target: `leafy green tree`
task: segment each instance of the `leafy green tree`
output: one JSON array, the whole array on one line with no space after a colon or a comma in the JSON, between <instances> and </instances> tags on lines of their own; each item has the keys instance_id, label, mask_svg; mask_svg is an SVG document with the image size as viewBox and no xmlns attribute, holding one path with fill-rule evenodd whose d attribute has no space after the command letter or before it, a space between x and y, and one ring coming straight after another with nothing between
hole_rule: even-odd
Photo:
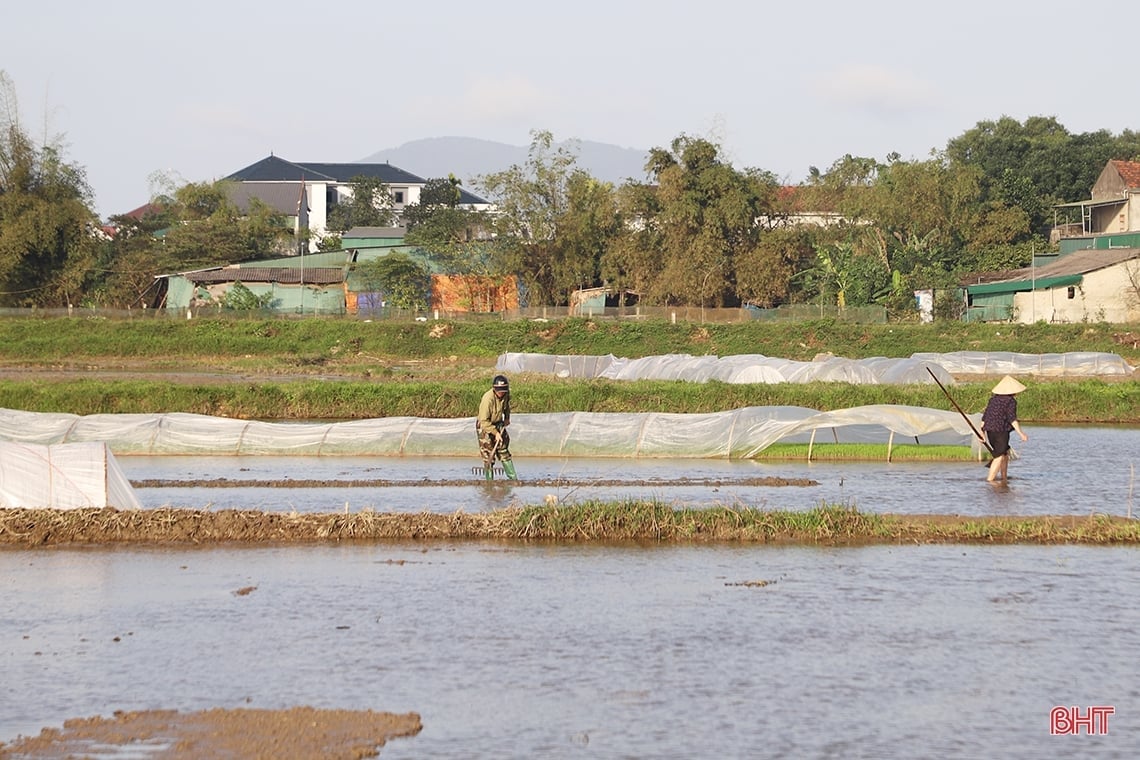
<instances>
[{"instance_id":1,"label":"leafy green tree","mask_svg":"<svg viewBox=\"0 0 1140 760\"><path fill-rule=\"evenodd\" d=\"M405 241L418 247L431 264L446 274L463 276L456 283L463 294L462 301L471 306L479 304L489 309L485 302L488 286L511 270L509 253L513 248L513 240L492 240L486 233L487 222L481 212L461 206L460 180L451 175L447 178L435 178L428 180L420 194L419 202L405 208L404 217L408 226ZM430 306L430 276L427 269L409 258L407 265L401 263L399 270L385 275L390 281L380 289L393 295L388 299L401 308L424 310Z\"/></svg>"},{"instance_id":2,"label":"leafy green tree","mask_svg":"<svg viewBox=\"0 0 1140 760\"><path fill-rule=\"evenodd\" d=\"M462 244L481 235L485 222L481 213L461 206L460 180L453 175L448 178L430 178L421 190L419 201L406 207L403 214L406 227L405 241L409 244L420 246L432 251Z\"/></svg>"},{"instance_id":3,"label":"leafy green tree","mask_svg":"<svg viewBox=\"0 0 1140 760\"><path fill-rule=\"evenodd\" d=\"M853 202L852 197L873 186L883 165L874 159L847 154L835 162L823 173L815 166L810 167L808 184L797 188L797 192L802 198L802 204L807 211L834 211L843 206L849 207Z\"/></svg>"},{"instance_id":4,"label":"leafy green tree","mask_svg":"<svg viewBox=\"0 0 1140 760\"><path fill-rule=\"evenodd\" d=\"M156 235L170 226L172 217L164 207L152 206L139 217L121 215L113 216L108 220L116 230L114 238L101 244L96 266L96 278L86 293L86 305L116 308L134 308L159 306L155 275L178 270L174 260L168 257L156 239Z\"/></svg>"},{"instance_id":5,"label":"leafy green tree","mask_svg":"<svg viewBox=\"0 0 1140 760\"><path fill-rule=\"evenodd\" d=\"M880 294L889 279L889 273L883 269L880 262L860 251L857 246L848 241L838 241L819 245L816 249L817 258L815 270L820 286L821 296L833 297L835 305L841 309L850 306L865 306L871 304L874 297Z\"/></svg>"},{"instance_id":6,"label":"leafy green tree","mask_svg":"<svg viewBox=\"0 0 1140 760\"><path fill-rule=\"evenodd\" d=\"M815 265L796 278L803 298L811 298L813 292L846 305L882 304L896 317L914 314L913 293L914 289L945 287L971 265L973 249L1010 249L1016 242L1030 238L1026 211L996 198L984 199L982 171L976 166L952 162L940 156L925 161L905 162L893 156L884 165L847 156L835 164L830 172L813 177L811 188L836 208L841 222L813 233L817 254Z\"/></svg>"},{"instance_id":7,"label":"leafy green tree","mask_svg":"<svg viewBox=\"0 0 1140 760\"><path fill-rule=\"evenodd\" d=\"M429 306L431 283L430 274L426 268L403 253L394 253L356 265L357 271L366 287L371 291L384 293L388 304L396 308L415 311L425 311Z\"/></svg>"},{"instance_id":8,"label":"leafy green tree","mask_svg":"<svg viewBox=\"0 0 1140 760\"><path fill-rule=\"evenodd\" d=\"M627 290L647 295L660 276L664 263L661 254L662 236L658 224L660 205L655 186L644 183L627 183L615 190L616 233L599 258L600 276L621 294Z\"/></svg>"},{"instance_id":9,"label":"leafy green tree","mask_svg":"<svg viewBox=\"0 0 1140 760\"><path fill-rule=\"evenodd\" d=\"M761 236L756 246L742 252L736 258L736 277L737 295L742 301L766 308L770 308L795 299L795 278L798 273L810 267L816 258L815 248L816 230L803 226L784 226L767 232Z\"/></svg>"},{"instance_id":10,"label":"leafy green tree","mask_svg":"<svg viewBox=\"0 0 1140 760\"><path fill-rule=\"evenodd\" d=\"M980 215L979 174L975 168L951 166L938 158L921 162L895 162L885 167L869 192L863 195L862 218L871 220L877 232L877 251L885 267L908 271L918 263L940 264L952 269L953 259L972 230L976 228Z\"/></svg>"},{"instance_id":11,"label":"leafy green tree","mask_svg":"<svg viewBox=\"0 0 1140 760\"><path fill-rule=\"evenodd\" d=\"M1052 205L1086 199L1105 165L1111 159L1131 160L1140 156L1140 134L1127 130L1117 137L1106 130L1073 135L1053 117L1033 116L1021 123L1009 116L997 120L981 121L973 128L948 142L945 153L950 163L972 166L980 170L982 199L1020 207L1029 217L1028 235L1045 235L1052 223Z\"/></svg>"},{"instance_id":12,"label":"leafy green tree","mask_svg":"<svg viewBox=\"0 0 1140 760\"><path fill-rule=\"evenodd\" d=\"M655 182L657 199L654 218L642 220L654 233L662 261L659 273L649 285L647 296L656 302L717 307L738 301L736 287L740 260L759 246L763 229L757 220L774 214L778 185L772 174L753 169L740 172L720 158L720 147L708 140L681 135L673 141L670 151L659 148L651 150L646 169Z\"/></svg>"},{"instance_id":13,"label":"leafy green tree","mask_svg":"<svg viewBox=\"0 0 1140 760\"><path fill-rule=\"evenodd\" d=\"M209 183L188 183L177 190L173 198L158 199L160 204L169 208L174 221L155 242L156 247L161 247L163 255L179 270L222 265L228 263L275 257L291 253L291 245L284 218L258 199L251 199L248 210L243 214L229 198L225 182Z\"/></svg>"},{"instance_id":14,"label":"leafy green tree","mask_svg":"<svg viewBox=\"0 0 1140 760\"><path fill-rule=\"evenodd\" d=\"M498 209L492 223L505 271L519 273L533 303L566 303L570 292L577 288L597 285L598 259L609 244L608 236L616 229L616 222L605 215L613 213L612 186L595 180L576 165L577 156L562 145L555 150L552 133L544 131L534 131L526 164L480 178L479 183L484 194L495 201Z\"/></svg>"},{"instance_id":15,"label":"leafy green tree","mask_svg":"<svg viewBox=\"0 0 1140 760\"><path fill-rule=\"evenodd\" d=\"M60 136L38 148L21 127L14 86L5 72L0 71L0 242L0 304L15 306L38 305L64 305L80 302L95 259L98 218L90 208L91 194L82 168L64 159Z\"/></svg>"},{"instance_id":16,"label":"leafy green tree","mask_svg":"<svg viewBox=\"0 0 1140 760\"><path fill-rule=\"evenodd\" d=\"M338 203L329 209L326 225L328 229L337 232L345 232L357 226L390 227L395 222L394 200L390 187L378 178L359 175L350 179L352 190L352 198L346 203Z\"/></svg>"},{"instance_id":17,"label":"leafy green tree","mask_svg":"<svg viewBox=\"0 0 1140 760\"><path fill-rule=\"evenodd\" d=\"M569 303L570 295L574 290L602 285L600 277L600 261L608 246L618 235L620 228L613 185L596 179L584 172L573 172L567 182L567 207L559 222L559 234L554 246L552 264L552 281L555 289L554 303L560 305Z\"/></svg>"},{"instance_id":18,"label":"leafy green tree","mask_svg":"<svg viewBox=\"0 0 1140 760\"><path fill-rule=\"evenodd\" d=\"M168 194L156 196L151 203L152 211L139 219L121 216L112 218L118 232L100 256L100 281L92 288L88 298L103 305L118 307L154 305L150 296L155 293L154 279L157 275L293 254L293 240L285 218L257 199L252 199L246 212L242 213L231 200L227 182L188 183L172 188Z\"/></svg>"},{"instance_id":19,"label":"leafy green tree","mask_svg":"<svg viewBox=\"0 0 1140 760\"><path fill-rule=\"evenodd\" d=\"M223 309L237 311L252 311L267 308L273 300L271 293L266 293L259 295L254 294L249 288L239 281L235 281L226 291L222 299L221 305Z\"/></svg>"},{"instance_id":20,"label":"leafy green tree","mask_svg":"<svg viewBox=\"0 0 1140 760\"><path fill-rule=\"evenodd\" d=\"M1042 242L1032 240L1014 244L1004 244L1000 245L980 244L971 245L964 251L960 261L960 265L955 271L958 280L971 273L990 272L1000 272L1024 268L1031 264L1034 253L1039 253L1046 249Z\"/></svg>"}]
</instances>

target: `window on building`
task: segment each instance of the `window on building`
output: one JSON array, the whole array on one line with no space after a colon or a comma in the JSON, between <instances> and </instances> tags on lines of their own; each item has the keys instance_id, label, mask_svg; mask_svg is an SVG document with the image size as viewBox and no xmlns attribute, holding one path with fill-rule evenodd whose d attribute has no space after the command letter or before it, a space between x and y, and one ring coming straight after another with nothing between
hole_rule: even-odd
<instances>
[{"instance_id":1,"label":"window on building","mask_svg":"<svg viewBox=\"0 0 1140 760\"><path fill-rule=\"evenodd\" d=\"M1067 298L1071 300L1075 298L1075 286L1068 286L1067 291Z\"/></svg>"},{"instance_id":2,"label":"window on building","mask_svg":"<svg viewBox=\"0 0 1140 760\"><path fill-rule=\"evenodd\" d=\"M405 194L403 190L394 190L393 193L394 202L398 204L403 204L405 201Z\"/></svg>"}]
</instances>

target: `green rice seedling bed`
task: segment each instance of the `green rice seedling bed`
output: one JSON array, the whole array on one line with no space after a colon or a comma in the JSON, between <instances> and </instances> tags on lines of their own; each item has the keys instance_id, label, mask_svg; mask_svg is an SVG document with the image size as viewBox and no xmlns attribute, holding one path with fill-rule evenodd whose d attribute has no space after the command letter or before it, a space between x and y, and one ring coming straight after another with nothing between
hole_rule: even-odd
<instances>
[{"instance_id":1,"label":"green rice seedling bed","mask_svg":"<svg viewBox=\"0 0 1140 760\"><path fill-rule=\"evenodd\" d=\"M754 459L763 460L808 461L810 446L810 461L978 461L979 455L969 447L957 445L929 445L909 443L892 445L885 443L817 443L813 444L803 443L775 443L755 455Z\"/></svg>"}]
</instances>

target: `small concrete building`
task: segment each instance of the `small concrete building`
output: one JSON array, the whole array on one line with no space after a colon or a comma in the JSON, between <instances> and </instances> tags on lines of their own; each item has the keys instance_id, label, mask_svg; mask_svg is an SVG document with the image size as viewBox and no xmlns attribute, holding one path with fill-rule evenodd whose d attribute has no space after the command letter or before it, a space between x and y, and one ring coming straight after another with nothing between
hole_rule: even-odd
<instances>
[{"instance_id":1,"label":"small concrete building","mask_svg":"<svg viewBox=\"0 0 1140 760\"><path fill-rule=\"evenodd\" d=\"M212 268L163 276L167 282L165 306L168 310L193 312L205 309L221 309L228 292L239 283L254 295L267 298L267 308L273 311L300 314L343 314L346 310L344 267L310 266L263 266L245 265Z\"/></svg>"},{"instance_id":2,"label":"small concrete building","mask_svg":"<svg viewBox=\"0 0 1140 760\"><path fill-rule=\"evenodd\" d=\"M1053 242L1060 242L1065 253L1065 238L1086 238L1094 236L1109 236L1140 231L1140 162L1116 160L1109 160L1103 169L1091 191L1090 199L1056 206L1057 212L1067 216L1079 212L1079 220L1056 225L1052 232Z\"/></svg>"},{"instance_id":3,"label":"small concrete building","mask_svg":"<svg viewBox=\"0 0 1140 760\"><path fill-rule=\"evenodd\" d=\"M1073 252L1045 265L1016 270L1000 280L964 285L967 300L966 321L1063 322L1096 322L1123 323L1140 321L1140 248L1118 248L1109 250L1087 249Z\"/></svg>"}]
</instances>

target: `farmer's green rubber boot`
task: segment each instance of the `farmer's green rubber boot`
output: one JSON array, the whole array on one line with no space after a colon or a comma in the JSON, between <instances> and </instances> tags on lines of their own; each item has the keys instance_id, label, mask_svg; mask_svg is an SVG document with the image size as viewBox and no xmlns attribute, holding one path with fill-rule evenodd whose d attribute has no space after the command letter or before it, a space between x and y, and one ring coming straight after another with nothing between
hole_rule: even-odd
<instances>
[{"instance_id":1,"label":"farmer's green rubber boot","mask_svg":"<svg viewBox=\"0 0 1140 760\"><path fill-rule=\"evenodd\" d=\"M503 467L505 472L508 479L513 480L517 480L516 471L512 460L505 460L503 463Z\"/></svg>"},{"instance_id":2,"label":"farmer's green rubber boot","mask_svg":"<svg viewBox=\"0 0 1140 760\"><path fill-rule=\"evenodd\" d=\"M493 481L493 467L489 466L484 467L485 480L489 481Z\"/></svg>"}]
</instances>

